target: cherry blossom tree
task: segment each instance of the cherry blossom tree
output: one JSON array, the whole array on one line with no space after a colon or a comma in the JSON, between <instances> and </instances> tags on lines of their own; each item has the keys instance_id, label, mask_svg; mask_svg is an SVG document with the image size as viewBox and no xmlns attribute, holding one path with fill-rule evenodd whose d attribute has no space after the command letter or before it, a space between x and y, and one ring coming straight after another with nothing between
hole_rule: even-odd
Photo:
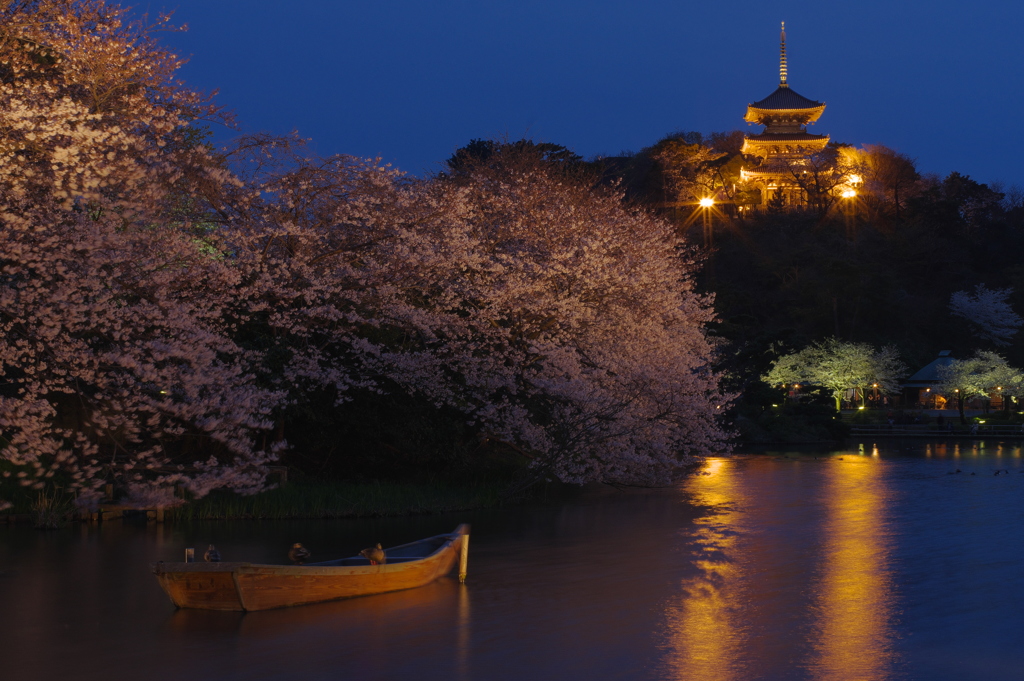
<instances>
[{"instance_id":1,"label":"cherry blossom tree","mask_svg":"<svg viewBox=\"0 0 1024 681\"><path fill-rule=\"evenodd\" d=\"M167 218L181 193L231 180L203 145L196 144L188 123L217 113L205 97L182 87L173 77L182 60L156 46L152 31L168 25L165 16L154 27L128 21L124 10L93 0L42 0L30 3L7 3L0 11L0 309L0 442L3 474L34 490L53 484L75 493L79 505L94 505L104 484L114 484L123 502L151 507L175 502L171 491L179 484L199 497L218 485L251 492L262 487L268 453L254 447L254 434L269 425L264 418L275 394L255 386L248 369L251 360L223 328L222 309L237 281L232 269L205 254L187 225Z\"/></svg>"},{"instance_id":2,"label":"cherry blossom tree","mask_svg":"<svg viewBox=\"0 0 1024 681\"><path fill-rule=\"evenodd\" d=\"M773 385L797 382L820 386L831 390L838 411L841 406L842 395L848 390L858 388L865 394L867 387L876 385L881 394L891 394L899 390L898 379L907 373L895 347L887 346L877 350L869 344L839 341L833 338L809 346L800 351L783 356L776 360L762 380Z\"/></svg>"},{"instance_id":3,"label":"cherry blossom tree","mask_svg":"<svg viewBox=\"0 0 1024 681\"><path fill-rule=\"evenodd\" d=\"M596 191L541 160L513 159L483 164L426 181L412 181L391 170L346 157L318 160L294 158L259 182L261 199L246 201L234 215L240 227L227 229L237 265L247 279L246 315L262 314L282 362L272 381L301 400L300 392L328 385L342 402L353 387L402 390L463 413L482 441L502 444L528 457L537 476L554 475L567 481L609 480L631 482L666 480L682 464L722 446L724 436L716 420L726 400L719 392L704 324L713 317L709 300L692 291L693 262L681 258L670 226L641 212L625 208L618 193ZM255 141L251 149L257 158L268 158Z\"/></svg>"},{"instance_id":4,"label":"cherry blossom tree","mask_svg":"<svg viewBox=\"0 0 1024 681\"><path fill-rule=\"evenodd\" d=\"M977 397L988 397L992 389L998 386L1007 388L1007 392L1012 393L1019 389L1021 381L1020 373L1009 366L1005 359L996 353L989 351L979 351L966 360L955 360L948 365L939 368L940 383L936 389L948 398L956 400L961 422L966 425L965 403Z\"/></svg>"},{"instance_id":5,"label":"cherry blossom tree","mask_svg":"<svg viewBox=\"0 0 1024 681\"><path fill-rule=\"evenodd\" d=\"M977 336L998 346L1009 345L1011 337L1017 333L1024 321L1021 317L1014 312L1007 299L1012 292L1012 288L1000 289L990 289L979 283L972 294L966 291L959 291L952 294L949 307L952 314L968 321Z\"/></svg>"},{"instance_id":6,"label":"cherry blossom tree","mask_svg":"<svg viewBox=\"0 0 1024 681\"><path fill-rule=\"evenodd\" d=\"M226 152L213 153L192 124L219 114L207 98L174 80L181 61L155 43L152 31L169 26L166 16L149 26L129 21L125 11L96 0L43 0L5 5L0 20L0 358L0 473L33 490L57 485L74 492L80 505L95 505L108 484L121 502L146 507L176 503L175 486L199 497L220 486L251 493L264 487L266 466L287 443L281 435L289 407L328 390L339 406L359 391L403 393L458 414L477 438L518 452L528 460L534 479L555 475L565 481L657 482L670 479L681 466L724 446L718 415L729 399L720 393L705 325L713 318L711 299L693 291L694 256L665 222L623 204L622 195L523 156L511 164L499 146L485 165L468 162L454 173L419 181L370 160L307 157L298 141L248 135Z\"/></svg>"}]
</instances>

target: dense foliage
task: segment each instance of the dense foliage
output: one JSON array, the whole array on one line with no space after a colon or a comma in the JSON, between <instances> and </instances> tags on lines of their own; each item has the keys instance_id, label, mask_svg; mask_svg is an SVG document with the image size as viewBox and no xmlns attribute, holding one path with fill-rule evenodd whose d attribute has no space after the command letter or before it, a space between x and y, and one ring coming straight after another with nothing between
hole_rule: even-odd
<instances>
[{"instance_id":1,"label":"dense foliage","mask_svg":"<svg viewBox=\"0 0 1024 681\"><path fill-rule=\"evenodd\" d=\"M25 489L63 488L82 505L95 505L109 485L120 502L143 506L166 505L222 487L250 493L265 486L266 465L280 457L304 469L343 477L445 474L488 457L515 458L526 483L549 476L569 482L647 483L668 480L685 464L720 447L725 436L717 423L724 405L705 327L713 318L710 297L694 292L695 255L664 220L621 201L623 196L576 169L579 158L552 145L488 143L455 157L447 173L421 181L353 157L311 158L297 141L250 135L222 152L210 148L198 123L219 114L206 98L174 80L180 61L152 40L153 27L130 22L124 11L96 0L44 0L4 5L0 39L0 472Z\"/></svg>"}]
</instances>

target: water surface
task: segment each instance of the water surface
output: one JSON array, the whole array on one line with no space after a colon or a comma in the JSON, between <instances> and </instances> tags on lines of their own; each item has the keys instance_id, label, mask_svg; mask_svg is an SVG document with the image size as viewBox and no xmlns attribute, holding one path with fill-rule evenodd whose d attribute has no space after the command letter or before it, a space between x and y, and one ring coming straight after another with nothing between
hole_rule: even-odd
<instances>
[{"instance_id":1,"label":"water surface","mask_svg":"<svg viewBox=\"0 0 1024 681\"><path fill-rule=\"evenodd\" d=\"M677 489L598 493L565 503L446 517L351 521L242 522L160 526L113 522L42 533L25 527L0 527L0 679L183 679L197 674L216 679L690 679L704 681L815 679L824 681L1024 679L1024 528L1024 473L1019 446L994 443L895 443L836 452L772 452L715 458ZM292 541L302 541L321 559L351 554L378 541L391 545L450 530L461 520L473 523L469 579L464 587L450 577L416 590L299 608L246 614L174 610L147 569L150 561L178 559L185 547L215 543L226 559L280 563Z\"/></svg>"}]
</instances>

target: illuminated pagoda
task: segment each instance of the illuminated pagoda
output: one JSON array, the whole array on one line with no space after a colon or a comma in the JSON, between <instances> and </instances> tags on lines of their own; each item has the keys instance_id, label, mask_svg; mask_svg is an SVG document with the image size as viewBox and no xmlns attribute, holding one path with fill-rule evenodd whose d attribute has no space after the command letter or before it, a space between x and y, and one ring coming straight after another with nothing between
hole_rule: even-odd
<instances>
[{"instance_id":1,"label":"illuminated pagoda","mask_svg":"<svg viewBox=\"0 0 1024 681\"><path fill-rule=\"evenodd\" d=\"M745 119L748 123L766 126L760 134L746 136L741 152L745 155L756 157L759 161L757 165L744 166L741 171L741 178L750 190L760 190L760 207L766 206L773 198L786 206L807 205L807 195L797 178L809 167L808 157L825 149L829 141L828 135L815 135L807 132L806 126L815 122L825 110L825 104L802 96L789 87L788 81L784 21L781 35L780 86L765 98L748 106Z\"/></svg>"}]
</instances>

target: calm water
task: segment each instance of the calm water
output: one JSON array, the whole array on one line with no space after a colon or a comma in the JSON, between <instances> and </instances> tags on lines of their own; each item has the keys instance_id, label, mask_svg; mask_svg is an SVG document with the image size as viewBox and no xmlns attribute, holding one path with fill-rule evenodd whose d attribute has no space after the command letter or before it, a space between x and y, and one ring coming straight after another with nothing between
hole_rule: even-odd
<instances>
[{"instance_id":1,"label":"calm water","mask_svg":"<svg viewBox=\"0 0 1024 681\"><path fill-rule=\"evenodd\" d=\"M691 679L697 681L812 679L826 681L1024 679L1024 466L1019 445L893 444L823 454L783 452L715 459L677 490L600 494L567 504L469 515L394 520L269 523L215 523L184 527L110 523L46 533L20 527L0 529L0 679L188 679ZM175 611L147 570L149 561L178 559L185 547L216 543L227 560L280 561L292 541L303 541L321 559L348 554L377 541L393 544L451 530L461 519L473 522L469 582L462 587L451 578L411 591L294 609L246 614Z\"/></svg>"}]
</instances>

